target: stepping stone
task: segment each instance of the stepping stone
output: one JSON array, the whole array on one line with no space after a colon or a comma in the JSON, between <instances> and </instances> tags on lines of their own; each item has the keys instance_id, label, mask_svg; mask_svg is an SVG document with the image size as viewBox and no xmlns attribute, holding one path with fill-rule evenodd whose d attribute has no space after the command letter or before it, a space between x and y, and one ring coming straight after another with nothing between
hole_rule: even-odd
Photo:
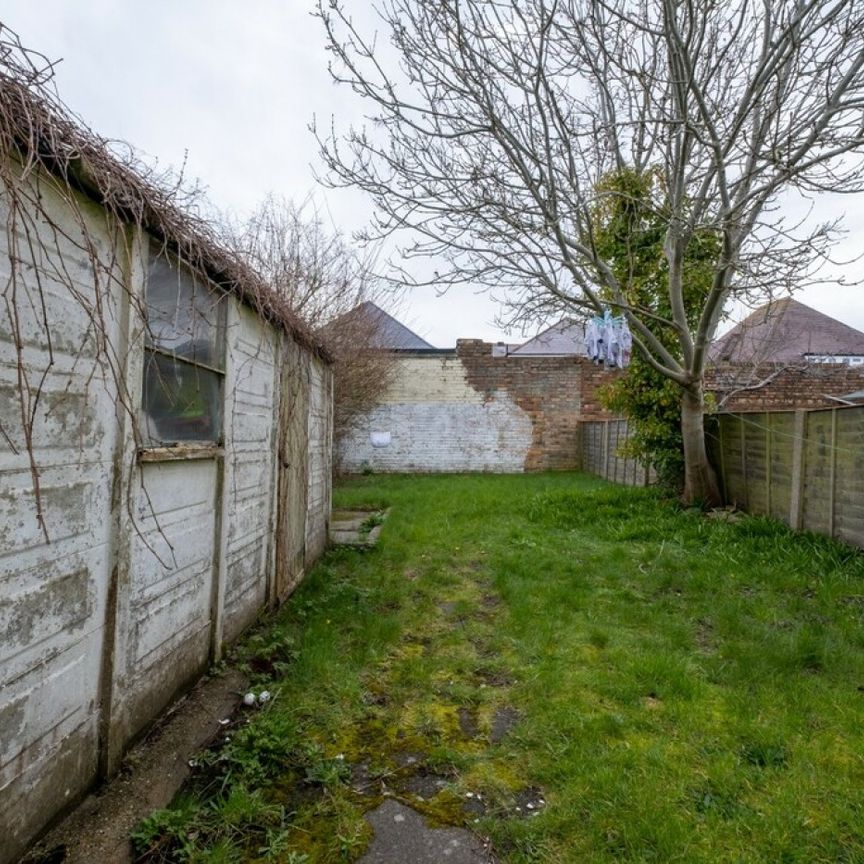
<instances>
[{"instance_id":1,"label":"stepping stone","mask_svg":"<svg viewBox=\"0 0 864 864\"><path fill-rule=\"evenodd\" d=\"M364 548L373 546L377 541L382 529L382 524L375 525L368 531L363 530L364 525L370 517L375 516L385 520L389 511L373 510L335 510L331 514L329 537L332 544L339 545L344 545Z\"/></svg>"},{"instance_id":2,"label":"stepping stone","mask_svg":"<svg viewBox=\"0 0 864 864\"><path fill-rule=\"evenodd\" d=\"M420 813L392 799L388 799L365 817L374 831L374 838L359 864L496 864L497 860L478 837L465 829L452 827L440 828L430 828Z\"/></svg>"},{"instance_id":3,"label":"stepping stone","mask_svg":"<svg viewBox=\"0 0 864 864\"><path fill-rule=\"evenodd\" d=\"M490 739L492 744L499 744L507 735L518 723L521 718L519 712L515 709L509 706L504 706L496 710L492 720L492 725Z\"/></svg>"}]
</instances>

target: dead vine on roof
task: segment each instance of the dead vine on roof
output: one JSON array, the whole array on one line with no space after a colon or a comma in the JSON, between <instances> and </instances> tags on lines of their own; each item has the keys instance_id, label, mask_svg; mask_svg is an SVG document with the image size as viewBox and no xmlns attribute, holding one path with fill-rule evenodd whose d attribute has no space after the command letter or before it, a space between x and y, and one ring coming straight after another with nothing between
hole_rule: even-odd
<instances>
[{"instance_id":1,"label":"dead vine on roof","mask_svg":"<svg viewBox=\"0 0 864 864\"><path fill-rule=\"evenodd\" d=\"M0 289L0 332L13 348L11 363L17 367L16 403L0 415L0 438L15 456L26 451L32 482L36 519L46 543L50 540L40 488L40 469L33 451L39 420L52 412L47 385L57 370L59 354L69 355L77 375L85 367L87 384L98 381L115 397L119 421L128 423L139 446L137 412L126 377L126 350L109 339L110 325L122 312L114 307L116 296L126 297L133 313L145 321L140 297L128 288L127 272L135 263L138 229L142 229L177 258L288 331L298 343L329 360L326 350L293 310L287 298L279 294L223 238L219 223L206 218L200 189L188 185L182 173L163 171L144 163L128 145L100 137L66 106L55 87L53 65L46 57L23 46L17 34L0 24L0 197L9 265ZM59 285L86 317L89 331L82 345L61 344L59 310L49 295ZM104 242L105 228L111 244Z\"/></svg>"}]
</instances>

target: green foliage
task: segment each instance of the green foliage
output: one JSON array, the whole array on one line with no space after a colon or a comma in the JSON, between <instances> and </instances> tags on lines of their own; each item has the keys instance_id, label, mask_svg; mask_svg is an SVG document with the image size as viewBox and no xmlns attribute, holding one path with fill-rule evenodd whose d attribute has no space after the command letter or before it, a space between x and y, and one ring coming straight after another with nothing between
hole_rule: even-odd
<instances>
[{"instance_id":1,"label":"green foliage","mask_svg":"<svg viewBox=\"0 0 864 864\"><path fill-rule=\"evenodd\" d=\"M669 216L663 209L659 173L652 171L638 173L630 168L608 176L597 188L601 200L594 213L596 227L594 241L598 254L610 264L628 302L643 318L666 349L680 359L681 346L674 328L658 319L670 320L672 316L668 287L668 266L663 247ZM684 463L680 420L681 391L679 385L656 371L639 352L635 351L631 363L624 375L601 392L601 399L607 408L628 418L631 436L620 455L637 458L653 466L661 483L669 488L678 489L683 479ZM713 266L719 251L719 239L714 235L703 233L691 238L684 261L683 296L689 325L695 326L713 275Z\"/></svg>"}]
</instances>

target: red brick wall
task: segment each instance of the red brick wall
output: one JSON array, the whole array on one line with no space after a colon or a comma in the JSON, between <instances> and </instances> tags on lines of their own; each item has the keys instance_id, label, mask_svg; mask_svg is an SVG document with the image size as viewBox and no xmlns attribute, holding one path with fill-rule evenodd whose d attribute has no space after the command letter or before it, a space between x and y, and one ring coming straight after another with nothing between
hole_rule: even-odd
<instances>
[{"instance_id":1,"label":"red brick wall","mask_svg":"<svg viewBox=\"0 0 864 864\"><path fill-rule=\"evenodd\" d=\"M611 416L600 408L596 392L599 387L611 380L616 373L608 371L581 357L549 357L512 355L504 357L492 357L492 344L477 340L458 340L457 353L465 369L468 383L486 398L493 399L495 391L505 391L515 403L529 415L532 425L532 442L523 465L526 471L575 469L580 467L581 450L579 422L587 417Z\"/></svg>"},{"instance_id":2,"label":"red brick wall","mask_svg":"<svg viewBox=\"0 0 864 864\"><path fill-rule=\"evenodd\" d=\"M841 396L864 388L864 368L837 364L813 364L799 368L777 368L768 366L753 368L726 366L710 370L706 377L706 389L715 392L723 410L733 412L785 410L800 408L836 407L839 403L827 396ZM724 394L731 394L724 399Z\"/></svg>"}]
</instances>

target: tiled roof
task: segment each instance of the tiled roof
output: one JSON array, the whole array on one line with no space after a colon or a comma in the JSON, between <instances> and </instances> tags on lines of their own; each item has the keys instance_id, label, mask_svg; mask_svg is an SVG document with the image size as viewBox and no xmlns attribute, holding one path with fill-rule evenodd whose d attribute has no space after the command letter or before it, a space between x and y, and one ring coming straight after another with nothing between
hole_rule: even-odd
<instances>
[{"instance_id":1,"label":"tiled roof","mask_svg":"<svg viewBox=\"0 0 864 864\"><path fill-rule=\"evenodd\" d=\"M365 301L345 314L349 317L365 319L371 328L374 328L375 334L370 341L373 347L384 349L403 350L435 350L433 346L371 301Z\"/></svg>"},{"instance_id":2,"label":"tiled roof","mask_svg":"<svg viewBox=\"0 0 864 864\"><path fill-rule=\"evenodd\" d=\"M567 319L563 319L510 352L511 355L586 355L586 345L584 337L584 325Z\"/></svg>"},{"instance_id":3,"label":"tiled roof","mask_svg":"<svg viewBox=\"0 0 864 864\"><path fill-rule=\"evenodd\" d=\"M756 364L763 363L802 363L807 355L864 355L864 333L790 298L784 298L761 306L712 345L709 354L711 360L716 363Z\"/></svg>"}]
</instances>

